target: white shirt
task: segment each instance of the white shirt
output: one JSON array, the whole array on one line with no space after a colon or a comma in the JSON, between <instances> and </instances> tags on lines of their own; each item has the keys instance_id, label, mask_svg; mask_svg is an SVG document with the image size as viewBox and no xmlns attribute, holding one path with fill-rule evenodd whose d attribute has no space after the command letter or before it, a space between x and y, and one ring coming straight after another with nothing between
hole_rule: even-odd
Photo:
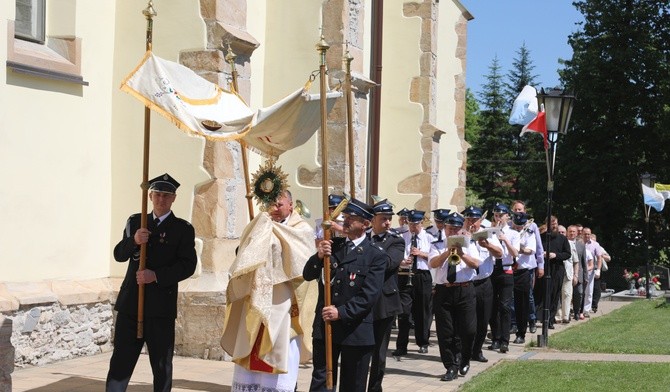
<instances>
[{"instance_id":1,"label":"white shirt","mask_svg":"<svg viewBox=\"0 0 670 392\"><path fill-rule=\"evenodd\" d=\"M429 254L431 247L434 238L428 233L424 229L420 229L422 230L417 234L417 248L422 252ZM412 245L411 244L413 233L409 232L403 233L403 237L405 241L405 258L410 257L410 253ZM420 256L417 256L417 260L416 267L419 270L430 270L428 263L428 258L424 258Z\"/></svg>"},{"instance_id":2,"label":"white shirt","mask_svg":"<svg viewBox=\"0 0 670 392\"><path fill-rule=\"evenodd\" d=\"M533 269L537 267L537 263L535 253L529 255L520 253L517 259L517 270L526 269ZM535 234L527 230L523 230L519 235L520 241L520 248L525 248L533 250L534 253L536 249L536 238Z\"/></svg>"},{"instance_id":3,"label":"white shirt","mask_svg":"<svg viewBox=\"0 0 670 392\"><path fill-rule=\"evenodd\" d=\"M455 282L460 282L458 283L467 282L473 280L476 274L476 270L469 267L463 260L456 266L456 278ZM436 284L441 284L448 283L447 276L448 278L448 272L449 264L446 260L442 265L436 268L436 275L435 280ZM481 261L476 244L470 243L468 247L463 249L463 253L468 255ZM446 248L439 250L433 246L429 255L429 260L447 251Z\"/></svg>"},{"instance_id":4,"label":"white shirt","mask_svg":"<svg viewBox=\"0 0 670 392\"><path fill-rule=\"evenodd\" d=\"M503 234L507 237L512 246L512 247L516 249L518 254L520 243L520 237L519 232L506 225L502 229ZM514 261L514 257L510 250L504 242L500 242L503 250L502 265L505 266L509 266L513 265Z\"/></svg>"},{"instance_id":5,"label":"white shirt","mask_svg":"<svg viewBox=\"0 0 670 392\"><path fill-rule=\"evenodd\" d=\"M494 268L495 262L495 258L492 256L487 248L481 246L476 242L471 242L471 246L474 246L478 253L479 257L478 257L481 261L479 268L479 272L476 276L475 280L482 280L488 278L492 273ZM496 246L502 248L500 241L494 236L493 236L487 240L491 245Z\"/></svg>"}]
</instances>

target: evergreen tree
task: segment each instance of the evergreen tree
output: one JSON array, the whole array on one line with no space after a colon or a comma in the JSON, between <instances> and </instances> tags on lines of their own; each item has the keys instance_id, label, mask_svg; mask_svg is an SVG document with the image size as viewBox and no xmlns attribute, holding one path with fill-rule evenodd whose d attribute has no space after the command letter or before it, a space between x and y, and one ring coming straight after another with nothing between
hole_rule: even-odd
<instances>
[{"instance_id":1,"label":"evergreen tree","mask_svg":"<svg viewBox=\"0 0 670 392\"><path fill-rule=\"evenodd\" d=\"M654 172L662 183L670 183L670 103L670 5L667 0L587 0L573 3L584 16L583 27L568 38L573 50L573 59L565 61L561 77L568 91L574 91L577 97L571 122L572 131L559 140L556 170L555 210L563 222L578 222L590 226L614 258L624 265L644 262L644 251L638 239L644 231L641 196L638 175L644 171ZM651 243L655 251L670 247L668 225L670 207L661 214L652 210Z\"/></svg>"},{"instance_id":2,"label":"evergreen tree","mask_svg":"<svg viewBox=\"0 0 670 392\"><path fill-rule=\"evenodd\" d=\"M514 153L514 158L517 162L518 175L515 181L513 198L526 201L529 207L535 207L536 212L542 212L540 206L546 203L541 196L543 191L546 191L546 165L542 138L535 135L527 135L523 137L519 137L521 126L511 126L514 137L513 143L510 147ZM507 75L507 81L504 85L506 99L508 103L508 112L510 112L514 101L523 88L528 85L538 88L537 76L532 73L535 68L530 58L530 52L524 43L516 53L517 57L513 60L512 68Z\"/></svg>"},{"instance_id":3,"label":"evergreen tree","mask_svg":"<svg viewBox=\"0 0 670 392\"><path fill-rule=\"evenodd\" d=\"M468 186L480 198L484 200L484 207L489 208L495 201L508 200L514 195L513 189L518 170L514 162L514 152L510 147L514 142L514 132L507 122L509 114L509 103L504 93L502 76L498 58L496 56L489 67L489 73L486 77L487 81L480 95L480 102L482 106L479 117L481 128L477 142L473 145L468 154Z\"/></svg>"}]
</instances>

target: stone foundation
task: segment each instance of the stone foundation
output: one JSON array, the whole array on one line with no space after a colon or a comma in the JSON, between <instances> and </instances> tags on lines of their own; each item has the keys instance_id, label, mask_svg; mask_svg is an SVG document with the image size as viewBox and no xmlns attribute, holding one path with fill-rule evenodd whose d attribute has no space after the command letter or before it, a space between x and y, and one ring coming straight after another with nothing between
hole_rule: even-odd
<instances>
[{"instance_id":1,"label":"stone foundation","mask_svg":"<svg viewBox=\"0 0 670 392\"><path fill-rule=\"evenodd\" d=\"M11 374L14 369L14 348L10 340L12 333L12 320L0 314L0 392L12 392L12 385Z\"/></svg>"}]
</instances>

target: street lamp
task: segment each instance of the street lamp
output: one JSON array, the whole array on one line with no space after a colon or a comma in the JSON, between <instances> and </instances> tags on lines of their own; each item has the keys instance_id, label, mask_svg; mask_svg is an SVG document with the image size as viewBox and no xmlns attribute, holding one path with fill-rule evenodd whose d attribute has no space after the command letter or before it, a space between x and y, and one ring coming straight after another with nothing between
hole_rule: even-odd
<instances>
[{"instance_id":1,"label":"street lamp","mask_svg":"<svg viewBox=\"0 0 670 392\"><path fill-rule=\"evenodd\" d=\"M645 224L646 232L645 236L646 244L645 258L646 270L645 276L646 276L645 282L645 286L646 298L650 300L651 296L649 285L650 287L649 255L650 241L649 218L651 206L648 206L644 201L644 190L642 187L642 185L649 187L653 187L655 182L656 176L647 172L639 175L643 199L643 205L645 216Z\"/></svg>"},{"instance_id":2,"label":"street lamp","mask_svg":"<svg viewBox=\"0 0 670 392\"><path fill-rule=\"evenodd\" d=\"M537 96L538 102L538 107L545 112L548 147L546 151L547 171L548 175L547 184L547 232L545 236L545 287L543 303L543 311L542 334L538 336L538 347L546 347L548 344L548 332L550 312L551 296L551 266L549 263L551 223L554 182L553 183L556 153L556 150L559 134L566 134L572 112L575 96L571 94L567 94L562 90L558 88L554 88L546 92L543 88Z\"/></svg>"}]
</instances>

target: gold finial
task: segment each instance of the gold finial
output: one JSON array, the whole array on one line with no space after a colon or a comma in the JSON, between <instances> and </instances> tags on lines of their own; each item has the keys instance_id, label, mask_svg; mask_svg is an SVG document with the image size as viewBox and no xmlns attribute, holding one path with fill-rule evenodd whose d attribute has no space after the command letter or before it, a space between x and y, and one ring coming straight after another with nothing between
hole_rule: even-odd
<instances>
[{"instance_id":1,"label":"gold finial","mask_svg":"<svg viewBox=\"0 0 670 392\"><path fill-rule=\"evenodd\" d=\"M327 42L326 42L324 37L322 33L320 40L317 44L316 47L319 52L323 52L327 51L330 47Z\"/></svg>"},{"instance_id":2,"label":"gold finial","mask_svg":"<svg viewBox=\"0 0 670 392\"><path fill-rule=\"evenodd\" d=\"M346 71L349 75L351 67L351 62L355 59L351 55L349 51L349 43L347 40L345 48L345 53L343 59L345 62Z\"/></svg>"},{"instance_id":3,"label":"gold finial","mask_svg":"<svg viewBox=\"0 0 670 392\"><path fill-rule=\"evenodd\" d=\"M157 13L153 7L153 1L151 0L149 0L147 7L147 8L142 11L143 15L148 19L152 19L153 17L157 16Z\"/></svg>"},{"instance_id":4,"label":"gold finial","mask_svg":"<svg viewBox=\"0 0 670 392\"><path fill-rule=\"evenodd\" d=\"M227 51L225 57L226 62L227 62L232 65L233 67L237 56L232 50L231 47L230 42L227 42Z\"/></svg>"},{"instance_id":5,"label":"gold finial","mask_svg":"<svg viewBox=\"0 0 670 392\"><path fill-rule=\"evenodd\" d=\"M324 66L326 65L326 52L330 47L322 34L319 41L316 46L317 50L320 54L320 57L321 65Z\"/></svg>"}]
</instances>

